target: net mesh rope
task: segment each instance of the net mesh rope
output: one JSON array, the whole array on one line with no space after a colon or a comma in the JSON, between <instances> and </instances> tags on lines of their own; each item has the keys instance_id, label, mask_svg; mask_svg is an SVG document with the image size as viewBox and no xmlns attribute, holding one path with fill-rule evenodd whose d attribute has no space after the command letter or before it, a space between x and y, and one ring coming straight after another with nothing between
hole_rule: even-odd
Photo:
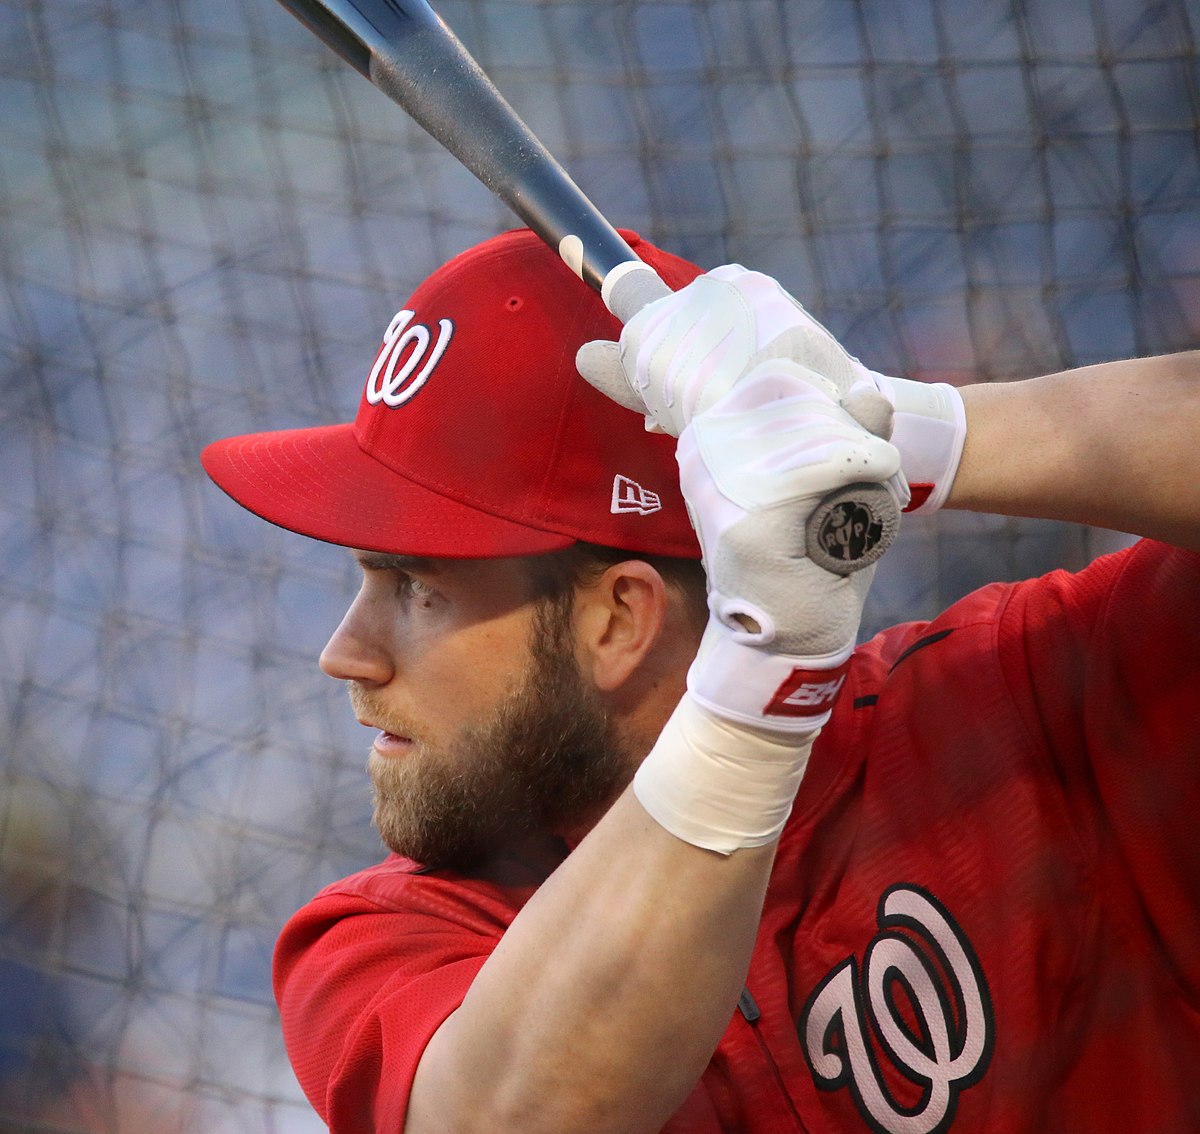
<instances>
[{"instance_id":1,"label":"net mesh rope","mask_svg":"<svg viewBox=\"0 0 1200 1134\"><path fill-rule=\"evenodd\" d=\"M321 1129L286 1065L269 986L269 953L282 921L320 886L378 858L362 768L366 742L337 689L313 662L354 587L345 553L273 529L236 508L200 473L203 443L228 434L349 419L384 327L418 280L447 257L513 223L511 216L399 111L269 0L5 0L0 5L0 699L0 1131L308 1134ZM447 0L437 6L517 109L609 217L706 266L735 260L776 275L874 368L933 380L1010 379L1123 356L1189 348L1200 339L1197 3L1136 0L697 0L674 2ZM1080 565L1121 537L1058 524L947 515L910 522L878 574L865 629L929 615L981 582Z\"/></svg>"}]
</instances>

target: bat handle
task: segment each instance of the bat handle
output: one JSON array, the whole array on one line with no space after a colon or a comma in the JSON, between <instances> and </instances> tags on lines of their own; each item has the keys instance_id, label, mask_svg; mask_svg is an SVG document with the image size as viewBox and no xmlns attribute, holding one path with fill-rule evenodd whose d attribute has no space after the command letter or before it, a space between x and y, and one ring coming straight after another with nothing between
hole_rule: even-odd
<instances>
[{"instance_id":1,"label":"bat handle","mask_svg":"<svg viewBox=\"0 0 1200 1134\"><path fill-rule=\"evenodd\" d=\"M893 542L899 530L900 512L895 499L883 484L860 481L832 491L823 498L806 522L805 537L806 554L813 563L835 574L847 576L876 562Z\"/></svg>"},{"instance_id":2,"label":"bat handle","mask_svg":"<svg viewBox=\"0 0 1200 1134\"><path fill-rule=\"evenodd\" d=\"M882 484L863 482L845 486L826 495L807 520L805 534L806 554L813 563L838 575L847 576L876 562L893 542L899 530L899 510L893 496ZM622 323L626 323L644 307L670 293L670 289L650 266L637 259L616 265L604 276L601 293L606 306Z\"/></svg>"},{"instance_id":3,"label":"bat handle","mask_svg":"<svg viewBox=\"0 0 1200 1134\"><path fill-rule=\"evenodd\" d=\"M640 311L651 303L670 294L671 290L650 265L635 259L618 264L604 276L601 288L601 296L608 310L624 324L628 322Z\"/></svg>"}]
</instances>

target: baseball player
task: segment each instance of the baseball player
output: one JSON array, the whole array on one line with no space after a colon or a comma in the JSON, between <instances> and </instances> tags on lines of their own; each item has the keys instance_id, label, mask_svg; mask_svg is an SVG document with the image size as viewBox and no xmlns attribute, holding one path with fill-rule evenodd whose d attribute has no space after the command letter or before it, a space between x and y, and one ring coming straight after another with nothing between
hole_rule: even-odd
<instances>
[{"instance_id":1,"label":"baseball player","mask_svg":"<svg viewBox=\"0 0 1200 1134\"><path fill-rule=\"evenodd\" d=\"M707 273L626 234L675 291L624 328L527 231L486 240L431 274L387 328L354 423L226 439L205 450L205 468L232 498L277 525L353 549L363 586L321 656L323 670L346 683L357 718L376 733L367 761L386 860L322 890L282 931L274 979L289 1056L307 1096L334 1134L461 1132L881 1133L1200 1130L1200 712L1199 360L1195 354L1112 363L1024 382L949 389L876 374L853 359L771 279L732 265ZM900 625L855 648L870 569L837 575L807 558L805 523L832 489L863 480L883 486L899 508L952 508L1077 520L1149 537L1078 572L983 588L929 623Z\"/></svg>"}]
</instances>

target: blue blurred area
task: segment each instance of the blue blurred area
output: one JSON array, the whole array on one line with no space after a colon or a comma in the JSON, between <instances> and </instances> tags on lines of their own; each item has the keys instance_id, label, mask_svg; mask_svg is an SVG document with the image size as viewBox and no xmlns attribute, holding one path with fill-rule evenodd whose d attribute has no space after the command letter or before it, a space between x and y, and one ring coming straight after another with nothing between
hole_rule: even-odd
<instances>
[{"instance_id":1,"label":"blue blurred area","mask_svg":"<svg viewBox=\"0 0 1200 1134\"><path fill-rule=\"evenodd\" d=\"M200 473L198 451L219 435L348 419L385 325L418 280L444 259L514 221L418 128L270 1L8 0L0 12L0 878L37 876L50 895L36 942L0 920L0 1074L26 1077L25 1111L52 1113L55 1131L316 1132L283 1055L269 984L269 951L282 920L320 886L377 856L361 769L367 742L314 660L353 586L345 555L269 528L232 505ZM1200 196L1194 0L937 0L614 0L434 0L512 102L610 217L707 266L733 260L776 274L871 366L935 380L1009 379L1114 357L1195 347L1200 339ZM911 522L879 572L865 628L926 616L981 582L1080 564L1121 538L1050 524L958 516ZM30 814L50 840L29 842Z\"/></svg>"},{"instance_id":2,"label":"blue blurred area","mask_svg":"<svg viewBox=\"0 0 1200 1134\"><path fill-rule=\"evenodd\" d=\"M70 1046L70 1038L62 995L53 977L37 964L0 957L0 1099L11 1108L28 1088L27 1076L39 1050L45 1047Z\"/></svg>"}]
</instances>

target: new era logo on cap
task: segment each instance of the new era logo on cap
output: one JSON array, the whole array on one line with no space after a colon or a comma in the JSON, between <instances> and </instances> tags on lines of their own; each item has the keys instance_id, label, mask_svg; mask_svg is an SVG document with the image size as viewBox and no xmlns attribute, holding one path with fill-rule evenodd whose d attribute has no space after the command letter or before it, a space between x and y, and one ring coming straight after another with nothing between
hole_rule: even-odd
<instances>
[{"instance_id":1,"label":"new era logo on cap","mask_svg":"<svg viewBox=\"0 0 1200 1134\"><path fill-rule=\"evenodd\" d=\"M661 510L662 506L659 495L645 488L632 479L619 474L614 478L611 501L611 512L615 514L634 513L642 515L648 515Z\"/></svg>"}]
</instances>

